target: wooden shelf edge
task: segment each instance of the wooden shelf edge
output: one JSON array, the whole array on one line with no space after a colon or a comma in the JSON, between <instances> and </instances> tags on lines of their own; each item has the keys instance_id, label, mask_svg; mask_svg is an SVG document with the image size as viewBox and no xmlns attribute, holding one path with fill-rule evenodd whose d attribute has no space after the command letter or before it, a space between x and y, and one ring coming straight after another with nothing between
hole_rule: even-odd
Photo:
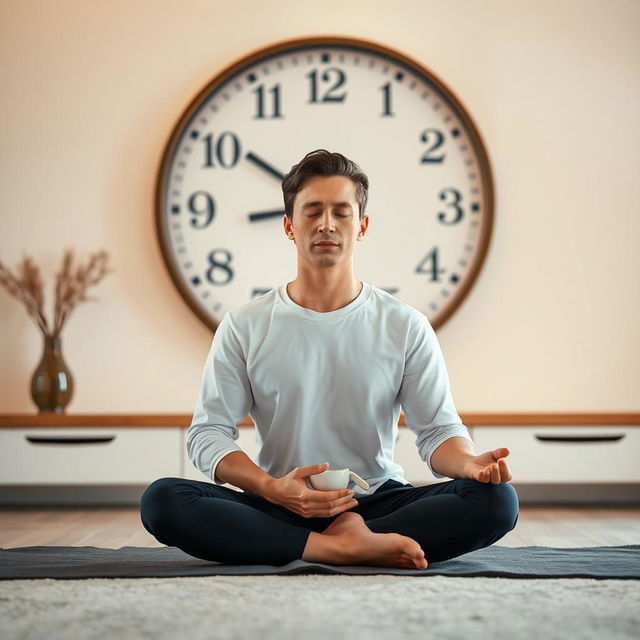
<instances>
[{"instance_id":1,"label":"wooden shelf edge","mask_svg":"<svg viewBox=\"0 0 640 640\"><path fill-rule=\"evenodd\" d=\"M111 426L126 427L187 427L191 424L192 414L102 414L4 413L0 415L0 427L107 427ZM477 426L564 426L579 425L618 426L623 425L640 426L640 413L609 413L459 413L463 423L468 427ZM243 422L238 423L238 427L251 427L255 425L248 415ZM402 412L397 426L406 427L405 417Z\"/></svg>"}]
</instances>

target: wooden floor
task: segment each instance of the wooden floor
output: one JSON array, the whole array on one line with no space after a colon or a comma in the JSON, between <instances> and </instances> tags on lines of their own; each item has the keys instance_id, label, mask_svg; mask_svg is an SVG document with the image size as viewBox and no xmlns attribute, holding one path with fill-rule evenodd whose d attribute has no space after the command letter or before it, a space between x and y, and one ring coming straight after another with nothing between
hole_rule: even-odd
<instances>
[{"instance_id":1,"label":"wooden floor","mask_svg":"<svg viewBox=\"0 0 640 640\"><path fill-rule=\"evenodd\" d=\"M53 508L0 508L0 547L5 548L46 545L65 546L91 546L113 548L125 546L164 546L156 541L143 527L137 507L113 507L79 508L57 507ZM521 506L518 523L515 528L496 543L503 546L528 546L577 547L640 544L640 507L582 508Z\"/></svg>"}]
</instances>

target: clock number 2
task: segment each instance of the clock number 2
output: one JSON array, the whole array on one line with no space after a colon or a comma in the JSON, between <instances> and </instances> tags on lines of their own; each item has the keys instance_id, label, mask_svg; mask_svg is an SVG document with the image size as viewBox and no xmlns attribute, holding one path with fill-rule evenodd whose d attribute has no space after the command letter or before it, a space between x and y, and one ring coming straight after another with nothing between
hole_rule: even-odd
<instances>
[{"instance_id":1,"label":"clock number 2","mask_svg":"<svg viewBox=\"0 0 640 640\"><path fill-rule=\"evenodd\" d=\"M443 155L436 157L430 157L429 154L433 152L442 145L444 141L444 137L442 133L436 129L431 128L423 131L420 136L420 142L428 143L429 133L434 132L436 139L434 144L429 148L426 151L420 158L420 163L433 163L442 162L445 156Z\"/></svg>"}]
</instances>

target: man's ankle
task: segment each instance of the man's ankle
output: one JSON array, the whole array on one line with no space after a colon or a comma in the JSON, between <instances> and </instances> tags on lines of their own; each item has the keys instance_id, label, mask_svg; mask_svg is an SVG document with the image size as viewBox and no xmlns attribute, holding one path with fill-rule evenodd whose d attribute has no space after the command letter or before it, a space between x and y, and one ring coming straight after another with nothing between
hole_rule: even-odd
<instances>
[{"instance_id":1,"label":"man's ankle","mask_svg":"<svg viewBox=\"0 0 640 640\"><path fill-rule=\"evenodd\" d=\"M346 557L340 545L335 536L325 535L315 532L311 532L307 540L305 548L303 552L302 559L308 562L326 562L334 564L346 563Z\"/></svg>"}]
</instances>

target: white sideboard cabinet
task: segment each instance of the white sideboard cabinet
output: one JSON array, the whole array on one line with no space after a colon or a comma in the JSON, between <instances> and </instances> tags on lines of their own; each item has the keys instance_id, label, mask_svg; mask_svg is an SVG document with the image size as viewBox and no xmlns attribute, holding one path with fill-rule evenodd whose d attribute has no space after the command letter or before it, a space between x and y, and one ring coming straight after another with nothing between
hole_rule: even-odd
<instances>
[{"instance_id":1,"label":"white sideboard cabinet","mask_svg":"<svg viewBox=\"0 0 640 640\"><path fill-rule=\"evenodd\" d=\"M191 415L108 415L0 414L0 505L138 504L144 488L160 477L175 477L210 482L210 478L195 467L187 456L186 439ZM507 458L521 503L567 503L640 504L640 415L571 415L490 415L471 414L460 416L468 427L478 453L505 446L511 451ZM395 460L403 467L407 480L415 485L448 482L448 478L436 479L418 455L413 432L405 426L401 415L395 449ZM239 447L252 459L256 461L258 450L253 424L249 418L240 425Z\"/></svg>"}]
</instances>

